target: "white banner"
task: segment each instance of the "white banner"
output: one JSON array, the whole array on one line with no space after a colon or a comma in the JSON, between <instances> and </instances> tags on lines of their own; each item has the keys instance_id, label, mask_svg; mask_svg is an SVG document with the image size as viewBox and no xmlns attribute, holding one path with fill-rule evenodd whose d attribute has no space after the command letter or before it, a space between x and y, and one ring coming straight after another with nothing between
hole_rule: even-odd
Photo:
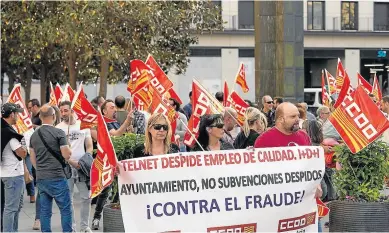
<instances>
[{"instance_id":1,"label":"white banner","mask_svg":"<svg viewBox=\"0 0 389 233\"><path fill-rule=\"evenodd\" d=\"M119 189L121 208L126 232L303 232L317 232L317 205L314 197L316 188L324 175L324 153L321 147L285 147L244 150L201 152L156 156L120 161Z\"/></svg>"}]
</instances>

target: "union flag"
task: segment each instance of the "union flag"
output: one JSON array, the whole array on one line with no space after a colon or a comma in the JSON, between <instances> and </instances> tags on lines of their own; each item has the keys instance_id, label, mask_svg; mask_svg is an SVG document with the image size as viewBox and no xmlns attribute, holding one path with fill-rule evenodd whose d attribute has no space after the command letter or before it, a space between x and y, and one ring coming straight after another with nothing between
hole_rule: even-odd
<instances>
[{"instance_id":1,"label":"union flag","mask_svg":"<svg viewBox=\"0 0 389 233\"><path fill-rule=\"evenodd\" d=\"M229 90L227 82L225 80L224 84L223 99L223 105L224 107L228 107L232 104L229 101Z\"/></svg>"},{"instance_id":2,"label":"union flag","mask_svg":"<svg viewBox=\"0 0 389 233\"><path fill-rule=\"evenodd\" d=\"M379 81L376 74L374 74L374 81L373 83L372 92L375 97L378 103L382 98L382 93L380 87Z\"/></svg>"},{"instance_id":3,"label":"union flag","mask_svg":"<svg viewBox=\"0 0 389 233\"><path fill-rule=\"evenodd\" d=\"M90 178L91 193L90 198L93 198L97 196L106 188L113 182L117 164L117 159L115 151L109 134L107 130L106 124L101 113L98 112L97 117L98 126L97 129L98 132L97 137L97 156L93 161L91 169Z\"/></svg>"},{"instance_id":4,"label":"union flag","mask_svg":"<svg viewBox=\"0 0 389 233\"><path fill-rule=\"evenodd\" d=\"M149 68L153 76L151 80L150 81L151 84L157 92L161 95L165 94L167 91L173 87L173 83L171 81L168 77L160 67L153 57L153 56L149 54L146 60L146 64Z\"/></svg>"},{"instance_id":5,"label":"union flag","mask_svg":"<svg viewBox=\"0 0 389 233\"><path fill-rule=\"evenodd\" d=\"M357 72L358 86L362 86L369 95L373 90L373 88L371 84L363 77L361 75L359 72Z\"/></svg>"},{"instance_id":6,"label":"union flag","mask_svg":"<svg viewBox=\"0 0 389 233\"><path fill-rule=\"evenodd\" d=\"M330 116L329 120L333 125L341 137L352 153L356 153L364 148L382 134L389 126L389 122L373 101L370 98L363 88L360 85L356 90L346 97Z\"/></svg>"},{"instance_id":7,"label":"union flag","mask_svg":"<svg viewBox=\"0 0 389 233\"><path fill-rule=\"evenodd\" d=\"M57 100L56 98L54 89L52 84L50 81L50 99L48 104L51 106L58 106Z\"/></svg>"},{"instance_id":8,"label":"union flag","mask_svg":"<svg viewBox=\"0 0 389 233\"><path fill-rule=\"evenodd\" d=\"M137 59L130 61L130 71L131 69L130 79L128 82L127 86L127 90L133 95L140 91L141 90L148 85L149 85L149 82L152 77L149 67L142 61Z\"/></svg>"},{"instance_id":9,"label":"union flag","mask_svg":"<svg viewBox=\"0 0 389 233\"><path fill-rule=\"evenodd\" d=\"M330 96L336 93L337 92L336 89L336 80L325 68L325 73L327 81L328 86L328 90L327 90Z\"/></svg>"},{"instance_id":10,"label":"union flag","mask_svg":"<svg viewBox=\"0 0 389 233\"><path fill-rule=\"evenodd\" d=\"M31 121L30 114L28 111L21 94L21 85L22 84L18 83L13 88L8 97L7 102L17 104L24 110L22 113L18 113L19 115L18 119L15 126L16 130L19 134L24 134L28 131L33 129L33 125Z\"/></svg>"},{"instance_id":11,"label":"union flag","mask_svg":"<svg viewBox=\"0 0 389 233\"><path fill-rule=\"evenodd\" d=\"M69 84L68 82L65 86L61 100L61 102L64 101L68 101L72 102L74 98L75 94L74 90L73 90Z\"/></svg>"},{"instance_id":12,"label":"union flag","mask_svg":"<svg viewBox=\"0 0 389 233\"><path fill-rule=\"evenodd\" d=\"M238 72L235 79L235 83L239 85L242 89L244 93L247 93L249 90L249 88L246 81L246 75L245 68L243 63L240 63Z\"/></svg>"},{"instance_id":13,"label":"union flag","mask_svg":"<svg viewBox=\"0 0 389 233\"><path fill-rule=\"evenodd\" d=\"M317 207L318 211L318 217L320 218L324 217L329 213L330 209L318 198L316 198Z\"/></svg>"},{"instance_id":14,"label":"union flag","mask_svg":"<svg viewBox=\"0 0 389 233\"><path fill-rule=\"evenodd\" d=\"M54 91L55 92L55 96L57 104L59 104L61 100L63 95L63 91L60 85L57 83Z\"/></svg>"},{"instance_id":15,"label":"union flag","mask_svg":"<svg viewBox=\"0 0 389 233\"><path fill-rule=\"evenodd\" d=\"M324 71L322 69L322 85L321 83L322 87L322 104L328 107L330 107L331 99L328 92L327 93L327 89L325 83L324 75Z\"/></svg>"},{"instance_id":16,"label":"union flag","mask_svg":"<svg viewBox=\"0 0 389 233\"><path fill-rule=\"evenodd\" d=\"M71 107L76 114L81 123L80 129L92 128L96 126L97 126L97 120L98 112L86 98L85 95L83 88L81 84L77 92L76 93L72 103Z\"/></svg>"},{"instance_id":17,"label":"union flag","mask_svg":"<svg viewBox=\"0 0 389 233\"><path fill-rule=\"evenodd\" d=\"M232 91L229 97L229 102L231 103L231 107L235 109L237 113L237 119L236 119L239 125L242 127L245 119L245 114L248 107L251 107L236 93L238 92Z\"/></svg>"},{"instance_id":18,"label":"union flag","mask_svg":"<svg viewBox=\"0 0 389 233\"><path fill-rule=\"evenodd\" d=\"M334 105L334 108L336 108L342 103L345 98L351 94L354 90L352 86L351 85L350 79L347 73L348 72L344 72L343 85L342 83L341 91L340 89L339 95Z\"/></svg>"},{"instance_id":19,"label":"union flag","mask_svg":"<svg viewBox=\"0 0 389 233\"><path fill-rule=\"evenodd\" d=\"M347 75L340 59L339 57L338 60L336 75L336 91L338 94L341 90L345 80L344 80L346 75Z\"/></svg>"},{"instance_id":20,"label":"union flag","mask_svg":"<svg viewBox=\"0 0 389 233\"><path fill-rule=\"evenodd\" d=\"M143 104L142 108L145 110L148 110L152 103L153 97L152 88L149 88L148 86L141 89L136 93L134 94L134 98L138 99L138 101L135 101L135 106L136 106L139 111L140 109L140 108L139 104L141 103ZM139 102L140 101L142 102Z\"/></svg>"}]
</instances>

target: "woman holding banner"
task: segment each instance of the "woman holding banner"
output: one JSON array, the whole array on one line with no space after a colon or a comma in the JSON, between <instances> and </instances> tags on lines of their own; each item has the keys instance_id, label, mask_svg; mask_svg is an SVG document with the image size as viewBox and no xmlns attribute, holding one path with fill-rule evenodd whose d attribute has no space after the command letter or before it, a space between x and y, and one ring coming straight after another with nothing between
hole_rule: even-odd
<instances>
[{"instance_id":1,"label":"woman holding banner","mask_svg":"<svg viewBox=\"0 0 389 233\"><path fill-rule=\"evenodd\" d=\"M247 147L254 146L255 141L260 134L267 128L267 119L265 115L259 110L258 109L253 107L249 107L246 111L245 116L245 120L243 124L243 131L240 132L237 136L234 142L234 148L237 149L246 149Z\"/></svg>"},{"instance_id":2,"label":"woman holding banner","mask_svg":"<svg viewBox=\"0 0 389 233\"><path fill-rule=\"evenodd\" d=\"M227 150L235 149L231 144L222 140L224 133L224 128L223 130L224 125L222 115L218 114L206 114L201 117L199 129L199 135L197 139L197 143L193 149L193 151L200 151L204 150L208 151Z\"/></svg>"},{"instance_id":3,"label":"woman holding banner","mask_svg":"<svg viewBox=\"0 0 389 233\"><path fill-rule=\"evenodd\" d=\"M148 156L169 154L174 153L178 153L179 149L177 145L171 144L172 130L170 122L164 114L160 113L154 113L148 120L146 128L145 137L145 143L134 148L134 158L138 158Z\"/></svg>"}]
</instances>

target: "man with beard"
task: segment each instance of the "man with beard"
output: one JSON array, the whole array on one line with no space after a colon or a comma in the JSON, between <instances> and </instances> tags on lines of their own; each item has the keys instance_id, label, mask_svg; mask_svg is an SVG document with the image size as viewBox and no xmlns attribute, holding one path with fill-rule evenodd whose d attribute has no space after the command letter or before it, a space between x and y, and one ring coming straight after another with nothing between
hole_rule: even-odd
<instances>
[{"instance_id":1,"label":"man with beard","mask_svg":"<svg viewBox=\"0 0 389 233\"><path fill-rule=\"evenodd\" d=\"M284 147L293 145L302 146L310 146L311 142L309 136L303 131L299 129L299 112L296 106L288 102L286 102L279 105L276 111L275 116L275 126L258 137L254 145L255 148L278 147Z\"/></svg>"},{"instance_id":2,"label":"man with beard","mask_svg":"<svg viewBox=\"0 0 389 233\"><path fill-rule=\"evenodd\" d=\"M236 124L236 120L238 116L236 110L233 109L229 107L226 107L224 113L223 117L224 125L224 129L225 133L223 137L223 140L233 145L234 141L234 138L231 133L234 129L237 123Z\"/></svg>"},{"instance_id":3,"label":"man with beard","mask_svg":"<svg viewBox=\"0 0 389 233\"><path fill-rule=\"evenodd\" d=\"M116 120L117 109L113 100L108 99L103 103L101 107L101 111L102 115L110 121L106 123L108 131L109 132L111 136L121 136L125 133L127 132L127 128L131 125L133 118L133 111L130 111L127 115L127 117L121 126Z\"/></svg>"},{"instance_id":4,"label":"man with beard","mask_svg":"<svg viewBox=\"0 0 389 233\"><path fill-rule=\"evenodd\" d=\"M89 225L89 221L91 200L89 197L89 180L87 180L80 169L79 161L84 155L92 157L93 148L93 144L91 136L90 129L80 129L81 123L75 119L74 112L71 108L71 102L67 101L63 101L60 105L60 109L61 117L63 121L55 127L65 132L71 147L72 153L68 163L72 166L72 177L68 180L68 184L70 192L71 201L73 204L74 185L76 185L81 199L80 218L81 232L91 232ZM73 230L76 230L75 213L73 210L73 222L72 224Z\"/></svg>"}]
</instances>

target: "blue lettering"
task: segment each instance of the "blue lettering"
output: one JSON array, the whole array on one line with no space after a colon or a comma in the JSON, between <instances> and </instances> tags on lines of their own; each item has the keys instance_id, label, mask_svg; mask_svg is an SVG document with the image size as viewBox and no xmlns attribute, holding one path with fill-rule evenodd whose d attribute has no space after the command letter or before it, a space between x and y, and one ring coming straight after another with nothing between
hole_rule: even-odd
<instances>
[{"instance_id":1,"label":"blue lettering","mask_svg":"<svg viewBox=\"0 0 389 233\"><path fill-rule=\"evenodd\" d=\"M232 211L233 209L228 206L232 205L232 203L230 201L233 199L231 198L225 198L226 211ZM246 204L247 206L247 203Z\"/></svg>"},{"instance_id":2,"label":"blue lettering","mask_svg":"<svg viewBox=\"0 0 389 233\"><path fill-rule=\"evenodd\" d=\"M169 202L165 204L163 210L164 210L164 214L167 216L170 216L174 215L176 211L176 207L175 206L172 202ZM169 214L168 207L171 206L171 211Z\"/></svg>"},{"instance_id":3,"label":"blue lettering","mask_svg":"<svg viewBox=\"0 0 389 233\"><path fill-rule=\"evenodd\" d=\"M160 206L162 207L162 203L156 203L153 207L153 214L157 217L162 217L163 215L163 213L159 214L157 212L157 207Z\"/></svg>"}]
</instances>

